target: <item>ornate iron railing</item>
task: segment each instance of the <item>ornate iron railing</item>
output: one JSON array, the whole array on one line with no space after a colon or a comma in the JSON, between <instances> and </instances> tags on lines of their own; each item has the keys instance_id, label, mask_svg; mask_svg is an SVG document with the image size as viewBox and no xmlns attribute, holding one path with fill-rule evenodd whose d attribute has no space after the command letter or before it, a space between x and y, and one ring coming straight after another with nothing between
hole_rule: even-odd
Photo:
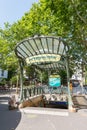
<instances>
[{"instance_id":1,"label":"ornate iron railing","mask_svg":"<svg viewBox=\"0 0 87 130\"><path fill-rule=\"evenodd\" d=\"M28 99L30 97L34 97L32 96L43 94L43 90L42 87L34 87L30 88L23 88L23 99Z\"/></svg>"}]
</instances>

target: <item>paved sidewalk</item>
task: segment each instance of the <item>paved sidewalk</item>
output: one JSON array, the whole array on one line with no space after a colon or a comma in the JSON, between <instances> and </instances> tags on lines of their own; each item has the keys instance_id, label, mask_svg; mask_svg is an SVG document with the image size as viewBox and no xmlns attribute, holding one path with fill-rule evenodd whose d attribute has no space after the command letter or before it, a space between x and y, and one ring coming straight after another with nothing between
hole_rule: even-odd
<instances>
[{"instance_id":1,"label":"paved sidewalk","mask_svg":"<svg viewBox=\"0 0 87 130\"><path fill-rule=\"evenodd\" d=\"M23 119L22 117L21 124L20 123L16 130L20 130L24 129L29 130L59 130L57 129L62 130L87 130L87 110L83 109L85 110L80 110L76 113L69 113L68 110L60 109L53 109L37 108L23 108L25 109L21 109L22 115Z\"/></svg>"},{"instance_id":2,"label":"paved sidewalk","mask_svg":"<svg viewBox=\"0 0 87 130\"><path fill-rule=\"evenodd\" d=\"M8 101L10 98L10 94L9 93L1 94L0 92L0 130L16 130L17 125L19 125L21 118L22 115L20 111L18 110L13 110L9 111L8 108Z\"/></svg>"},{"instance_id":3,"label":"paved sidewalk","mask_svg":"<svg viewBox=\"0 0 87 130\"><path fill-rule=\"evenodd\" d=\"M45 108L29 107L18 110L13 110L9 111L8 108L9 93L4 95L0 95L0 129L3 130L87 130L87 109L82 109L75 113L69 113L67 109L57 109Z\"/></svg>"}]
</instances>

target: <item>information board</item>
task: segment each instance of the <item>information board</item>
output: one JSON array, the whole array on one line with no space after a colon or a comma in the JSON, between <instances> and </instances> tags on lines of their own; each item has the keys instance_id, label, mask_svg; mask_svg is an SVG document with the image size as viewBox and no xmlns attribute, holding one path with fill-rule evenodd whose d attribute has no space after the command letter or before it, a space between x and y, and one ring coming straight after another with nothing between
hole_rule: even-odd
<instances>
[{"instance_id":1,"label":"information board","mask_svg":"<svg viewBox=\"0 0 87 130\"><path fill-rule=\"evenodd\" d=\"M61 85L61 80L59 75L50 75L49 78L49 86L52 87L60 87Z\"/></svg>"}]
</instances>

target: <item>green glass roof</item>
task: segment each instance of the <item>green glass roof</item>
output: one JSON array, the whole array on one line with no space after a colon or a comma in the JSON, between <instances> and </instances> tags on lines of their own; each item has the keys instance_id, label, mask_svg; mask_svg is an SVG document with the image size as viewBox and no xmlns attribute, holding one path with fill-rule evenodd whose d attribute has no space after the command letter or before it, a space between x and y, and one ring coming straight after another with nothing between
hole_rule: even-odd
<instances>
[{"instance_id":1,"label":"green glass roof","mask_svg":"<svg viewBox=\"0 0 87 130\"><path fill-rule=\"evenodd\" d=\"M18 58L22 59L26 64L30 65L34 65L40 68L47 69L55 69L64 66L64 58L66 57L68 49L68 47L61 37L47 36L35 36L33 37L32 37L25 39L17 44L15 48L15 52Z\"/></svg>"}]
</instances>

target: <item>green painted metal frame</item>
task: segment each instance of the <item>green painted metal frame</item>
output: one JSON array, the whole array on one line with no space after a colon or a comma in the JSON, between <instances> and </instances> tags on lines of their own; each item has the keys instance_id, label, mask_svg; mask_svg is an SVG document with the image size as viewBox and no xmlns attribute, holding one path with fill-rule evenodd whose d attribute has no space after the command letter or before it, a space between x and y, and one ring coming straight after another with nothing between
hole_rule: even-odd
<instances>
[{"instance_id":1,"label":"green painted metal frame","mask_svg":"<svg viewBox=\"0 0 87 130\"><path fill-rule=\"evenodd\" d=\"M56 63L50 62L48 65L45 61L45 63L41 63L37 64L35 62L34 66L38 66L36 67L43 69L41 68L48 70L48 73L50 69L56 69L64 67L66 67L67 75L68 92L69 102L69 107L72 107L73 103L72 105L72 100L70 90L69 84L70 84L69 78L70 79L69 75L69 71L68 56L67 54L68 48L65 42L62 41L64 40L59 37L47 36L36 36L34 37L28 38L24 40L17 44L15 48L15 52L19 60L20 70L20 84L21 88L20 95L20 99L22 102L23 98L23 62L26 62L25 59L32 56L42 54L56 54L61 55L62 58L60 59L65 59L60 61L61 62L54 62ZM61 44L65 46L64 47L62 51L62 53L60 53L60 50ZM48 39L52 40L51 42L52 46L51 47L48 45L51 44L47 42L50 40L46 40ZM38 46L37 39L39 39L39 44ZM46 47L47 45L47 48L44 48L44 43ZM39 45L41 46L42 52L41 51ZM50 52L50 48L52 49L51 51L53 52ZM44 37L45 39L45 44L44 41ZM56 43L57 41L59 43ZM55 47L56 51L54 49ZM65 62L65 63L62 62L66 61ZM55 40L56 42L54 42ZM35 49L36 47L36 51Z\"/></svg>"}]
</instances>

